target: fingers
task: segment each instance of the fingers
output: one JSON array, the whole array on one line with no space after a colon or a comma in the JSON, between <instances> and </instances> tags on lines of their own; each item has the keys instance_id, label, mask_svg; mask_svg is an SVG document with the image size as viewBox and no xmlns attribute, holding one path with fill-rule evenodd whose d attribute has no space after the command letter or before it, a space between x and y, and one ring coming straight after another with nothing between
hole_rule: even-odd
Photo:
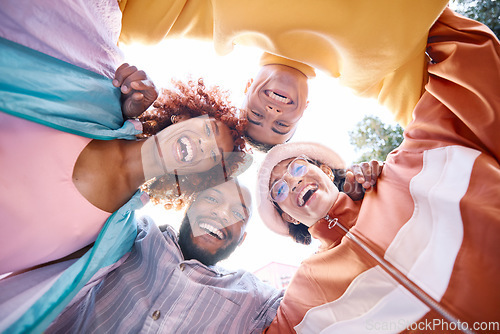
<instances>
[{"instance_id":1,"label":"fingers","mask_svg":"<svg viewBox=\"0 0 500 334\"><path fill-rule=\"evenodd\" d=\"M144 98L144 94L143 94L139 92L134 92L136 93L133 93L131 97L132 101L134 101L134 103L140 102L138 103L143 103Z\"/></svg>"},{"instance_id":2,"label":"fingers","mask_svg":"<svg viewBox=\"0 0 500 334\"><path fill-rule=\"evenodd\" d=\"M363 163L352 165L351 170L354 176L355 181L362 185L364 188L368 188L370 186L371 176L371 172L368 167L368 163L364 162Z\"/></svg>"},{"instance_id":3,"label":"fingers","mask_svg":"<svg viewBox=\"0 0 500 334\"><path fill-rule=\"evenodd\" d=\"M143 112L155 101L158 96L158 92L153 82L148 77L144 71L138 69L134 66L124 63L116 70L113 85L116 87L120 87L123 101L122 108L123 113L127 118L140 116L139 115Z\"/></svg>"},{"instance_id":4,"label":"fingers","mask_svg":"<svg viewBox=\"0 0 500 334\"><path fill-rule=\"evenodd\" d=\"M116 87L121 87L121 91L123 94L127 94L131 92L131 90L139 90L139 91L151 89L154 85L145 72L141 70L139 70L134 66L124 63L116 70L114 79L112 84Z\"/></svg>"},{"instance_id":5,"label":"fingers","mask_svg":"<svg viewBox=\"0 0 500 334\"><path fill-rule=\"evenodd\" d=\"M127 98L123 103L122 110L124 113L128 118L135 117L136 117L143 113L145 110L144 94L137 92Z\"/></svg>"},{"instance_id":6,"label":"fingers","mask_svg":"<svg viewBox=\"0 0 500 334\"><path fill-rule=\"evenodd\" d=\"M149 89L152 85L152 82L148 79L146 80L142 79L138 79L140 80L130 82L130 88L134 89L135 90L140 91Z\"/></svg>"},{"instance_id":7,"label":"fingers","mask_svg":"<svg viewBox=\"0 0 500 334\"><path fill-rule=\"evenodd\" d=\"M346 180L345 182L353 183L355 181L355 177L353 172L351 170L347 170L346 173Z\"/></svg>"},{"instance_id":8,"label":"fingers","mask_svg":"<svg viewBox=\"0 0 500 334\"><path fill-rule=\"evenodd\" d=\"M134 66L129 65L128 63L124 63L116 70L115 75L113 82L114 87L120 87L124 85L126 79L131 75L137 72L138 72L137 68ZM145 77L145 73L143 71L144 75Z\"/></svg>"},{"instance_id":9,"label":"fingers","mask_svg":"<svg viewBox=\"0 0 500 334\"><path fill-rule=\"evenodd\" d=\"M372 174L374 175L375 179L376 180L381 173L384 165L384 162L375 160L370 161L370 163L372 166Z\"/></svg>"},{"instance_id":10,"label":"fingers","mask_svg":"<svg viewBox=\"0 0 500 334\"><path fill-rule=\"evenodd\" d=\"M355 200L359 200L363 198L364 194L363 187L362 188L355 178L355 175L352 170L347 170L346 172L344 185L343 186L343 190L351 199Z\"/></svg>"},{"instance_id":11,"label":"fingers","mask_svg":"<svg viewBox=\"0 0 500 334\"><path fill-rule=\"evenodd\" d=\"M363 163L353 165L350 169L354 175L354 179L366 189L368 189L376 184L378 177L381 173L383 164L375 160L368 162L361 162Z\"/></svg>"},{"instance_id":12,"label":"fingers","mask_svg":"<svg viewBox=\"0 0 500 334\"><path fill-rule=\"evenodd\" d=\"M351 170L347 170L346 173L344 185L344 191L349 192L350 192L355 188L356 184L355 176L354 174Z\"/></svg>"},{"instance_id":13,"label":"fingers","mask_svg":"<svg viewBox=\"0 0 500 334\"><path fill-rule=\"evenodd\" d=\"M116 83L113 80L113 84L117 87L120 87L123 94L131 93L132 89L141 90L149 89L152 84L145 72L141 70L137 70L134 66L124 71L123 70L119 76L119 79L115 79ZM130 72L129 69L135 69L135 72ZM119 84L118 86L115 85Z\"/></svg>"}]
</instances>

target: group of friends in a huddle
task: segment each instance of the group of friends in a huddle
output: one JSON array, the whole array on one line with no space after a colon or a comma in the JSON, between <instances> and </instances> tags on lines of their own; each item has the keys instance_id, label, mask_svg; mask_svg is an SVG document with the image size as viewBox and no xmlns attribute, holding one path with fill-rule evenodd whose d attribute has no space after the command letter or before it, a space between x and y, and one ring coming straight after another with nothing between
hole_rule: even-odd
<instances>
[{"instance_id":1,"label":"group of friends in a huddle","mask_svg":"<svg viewBox=\"0 0 500 334\"><path fill-rule=\"evenodd\" d=\"M500 238L500 140L498 132L500 109L500 43L486 26L457 15L447 7L447 1L346 3L341 1L284 3L223 1L52 1L8 1L0 9L1 64L0 131L0 222L5 235L0 255L0 330L7 332L29 331L60 332L274 333L369 332L368 324L404 320L409 324L444 318L448 324L498 320L500 292L492 285L499 270L496 245ZM384 162L374 161L348 166L332 147L312 142L295 142L292 137L308 103L308 84L318 70L326 72L362 96L378 98L405 128L405 140ZM235 107L222 87L207 87L202 80L173 81L170 87L158 89L144 72L122 61L119 43L156 43L166 38L193 38L212 41L217 52L224 56L236 43L262 49L261 69L247 84L243 106ZM217 265L244 241L253 208L270 230L305 245L320 240L318 252L302 263L286 291L274 289L246 271L227 271ZM147 217L136 218L134 210L150 200L169 209L186 209L178 232ZM267 153L258 172L253 204L251 193L237 178L251 162L252 149Z\"/></svg>"}]
</instances>

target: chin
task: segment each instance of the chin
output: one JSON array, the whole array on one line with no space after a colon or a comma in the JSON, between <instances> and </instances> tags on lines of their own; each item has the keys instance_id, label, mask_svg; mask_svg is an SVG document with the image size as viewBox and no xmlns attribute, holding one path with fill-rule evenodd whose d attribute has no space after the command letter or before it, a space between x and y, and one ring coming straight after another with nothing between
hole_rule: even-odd
<instances>
[{"instance_id":1,"label":"chin","mask_svg":"<svg viewBox=\"0 0 500 334\"><path fill-rule=\"evenodd\" d=\"M316 220L314 221L317 221L321 219L327 215L331 207L332 206L328 206L324 203L318 203L316 204L321 204L323 205L319 205L312 210L311 211L308 215L308 217L315 217Z\"/></svg>"}]
</instances>

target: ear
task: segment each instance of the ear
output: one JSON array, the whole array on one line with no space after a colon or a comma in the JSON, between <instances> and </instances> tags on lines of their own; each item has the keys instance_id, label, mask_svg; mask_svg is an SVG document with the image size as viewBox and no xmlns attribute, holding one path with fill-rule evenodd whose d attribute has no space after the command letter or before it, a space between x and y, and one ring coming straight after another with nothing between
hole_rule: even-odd
<instances>
[{"instance_id":1,"label":"ear","mask_svg":"<svg viewBox=\"0 0 500 334\"><path fill-rule=\"evenodd\" d=\"M244 232L243 236L241 237L239 243L238 241L238 246L240 246L246 238L247 234L247 232Z\"/></svg>"},{"instance_id":2,"label":"ear","mask_svg":"<svg viewBox=\"0 0 500 334\"><path fill-rule=\"evenodd\" d=\"M334 174L331 168L328 166L324 164L321 164L320 168L332 181L333 182L335 178Z\"/></svg>"},{"instance_id":3,"label":"ear","mask_svg":"<svg viewBox=\"0 0 500 334\"><path fill-rule=\"evenodd\" d=\"M293 224L297 225L301 223L300 222L285 212L284 211L281 215L282 219L287 222Z\"/></svg>"},{"instance_id":4,"label":"ear","mask_svg":"<svg viewBox=\"0 0 500 334\"><path fill-rule=\"evenodd\" d=\"M246 95L253 82L254 81L252 77L251 79L249 79L245 87L244 92Z\"/></svg>"}]
</instances>

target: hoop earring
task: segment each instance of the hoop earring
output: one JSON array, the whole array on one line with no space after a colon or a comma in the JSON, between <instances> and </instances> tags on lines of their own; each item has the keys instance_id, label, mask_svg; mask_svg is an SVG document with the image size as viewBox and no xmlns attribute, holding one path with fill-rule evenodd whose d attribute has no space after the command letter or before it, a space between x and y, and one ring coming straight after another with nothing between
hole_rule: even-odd
<instances>
[{"instance_id":1,"label":"hoop earring","mask_svg":"<svg viewBox=\"0 0 500 334\"><path fill-rule=\"evenodd\" d=\"M335 180L335 177L333 173L334 172L332 172L328 174L328 176L332 182L332 184Z\"/></svg>"},{"instance_id":2,"label":"hoop earring","mask_svg":"<svg viewBox=\"0 0 500 334\"><path fill-rule=\"evenodd\" d=\"M335 179L335 176L332 170L329 166L322 164L320 167L320 168L327 176L333 183Z\"/></svg>"},{"instance_id":3,"label":"hoop earring","mask_svg":"<svg viewBox=\"0 0 500 334\"><path fill-rule=\"evenodd\" d=\"M172 124L176 124L178 121L177 115L172 115L171 118L171 122Z\"/></svg>"}]
</instances>

